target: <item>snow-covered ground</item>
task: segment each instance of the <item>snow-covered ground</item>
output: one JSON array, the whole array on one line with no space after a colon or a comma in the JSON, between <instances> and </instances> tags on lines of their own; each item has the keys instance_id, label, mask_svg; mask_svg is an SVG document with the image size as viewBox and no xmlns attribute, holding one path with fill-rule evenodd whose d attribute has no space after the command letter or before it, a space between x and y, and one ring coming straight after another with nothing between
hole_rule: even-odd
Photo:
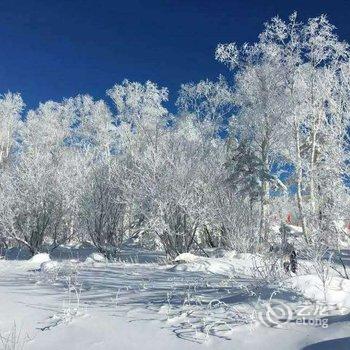
<instances>
[{"instance_id":1,"label":"snow-covered ground","mask_svg":"<svg viewBox=\"0 0 350 350\"><path fill-rule=\"evenodd\" d=\"M331 274L326 280L309 270L296 276L288 276L280 283L268 283L256 274L256 268L263 264L263 260L256 256L231 252L208 258L189 255L180 257L172 266L161 263L162 257L156 254L131 248L123 251L118 262L109 262L95 253L86 258L91 252L72 248L72 254L62 254L53 260L45 253L28 260L0 260L0 330L4 344L10 345L9 335L16 335L17 349L31 350L50 349L144 349L257 349L345 349L350 349L350 281ZM307 312L302 323L300 319L301 311ZM267 306L272 304L272 311Z\"/></svg>"}]
</instances>

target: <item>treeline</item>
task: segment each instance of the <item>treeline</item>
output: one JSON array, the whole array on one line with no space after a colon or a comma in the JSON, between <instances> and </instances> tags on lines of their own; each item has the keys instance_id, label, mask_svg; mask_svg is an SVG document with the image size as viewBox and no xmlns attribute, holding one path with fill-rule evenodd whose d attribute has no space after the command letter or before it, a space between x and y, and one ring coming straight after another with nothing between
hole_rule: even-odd
<instances>
[{"instance_id":1,"label":"treeline","mask_svg":"<svg viewBox=\"0 0 350 350\"><path fill-rule=\"evenodd\" d=\"M228 65L235 79L231 87L222 76L213 82L208 80L182 85L177 100L178 113L173 116L165 107L169 91L150 82L143 84L126 80L106 91L113 104L84 95L57 102L49 101L23 114L24 104L19 94L6 93L0 101L0 235L3 245L23 244L34 254L42 249L43 243L49 243L52 249L65 242L89 240L103 253L108 254L129 239L137 237L142 245L154 249L163 249L170 257L194 249L221 246L247 251L259 242L272 240L271 225L283 219L287 211L295 208L306 242L321 241L334 244L339 233L338 222L346 218L346 211L349 207L348 179L349 153L350 52L348 44L339 40L325 16L310 19L306 24L299 23L296 14L292 14L287 22L277 17L267 23L257 42L238 48L235 43L217 45L216 58Z\"/></svg>"}]
</instances>

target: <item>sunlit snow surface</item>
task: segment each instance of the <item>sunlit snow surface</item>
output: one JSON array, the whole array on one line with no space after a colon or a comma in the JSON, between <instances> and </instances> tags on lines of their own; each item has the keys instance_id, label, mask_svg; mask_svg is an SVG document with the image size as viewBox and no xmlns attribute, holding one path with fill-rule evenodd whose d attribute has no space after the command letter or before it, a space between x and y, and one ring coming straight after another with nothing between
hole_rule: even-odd
<instances>
[{"instance_id":1,"label":"sunlit snow surface","mask_svg":"<svg viewBox=\"0 0 350 350\"><path fill-rule=\"evenodd\" d=\"M28 334L24 349L77 349L83 346L87 349L163 349L165 345L170 349L214 348L231 349L234 344L239 349L252 349L257 347L269 349L272 343L283 349L300 349L307 345L328 339L344 337L350 334L349 317L345 315L330 315L330 326L326 329L290 324L269 328L259 324L257 316L259 310L272 296L294 307L311 303L300 294L306 278L299 280L299 289L265 284L257 285L250 273L244 274L244 270L249 271L249 261L248 256L231 258L225 262L225 258L203 259L202 263L194 262L178 265L164 265L154 262L144 263L118 262L87 261L67 259L56 261L49 261L43 257L32 261L0 261L0 292L1 300L0 329L3 332L9 329L14 321L23 334ZM128 332L129 342L120 339L122 332ZM298 284L292 278L290 284ZM139 257L133 260L145 261Z\"/></svg>"}]
</instances>

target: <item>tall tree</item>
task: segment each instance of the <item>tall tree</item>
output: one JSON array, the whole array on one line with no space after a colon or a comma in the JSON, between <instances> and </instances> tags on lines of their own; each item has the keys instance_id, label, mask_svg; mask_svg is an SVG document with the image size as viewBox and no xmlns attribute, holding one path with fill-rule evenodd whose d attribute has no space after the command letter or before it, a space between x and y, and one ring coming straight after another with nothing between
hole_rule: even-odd
<instances>
[{"instance_id":1,"label":"tall tree","mask_svg":"<svg viewBox=\"0 0 350 350\"><path fill-rule=\"evenodd\" d=\"M8 158L12 148L15 142L15 135L19 128L21 124L21 113L24 107L24 102L19 94L14 94L9 92L4 95L0 98L0 165Z\"/></svg>"}]
</instances>

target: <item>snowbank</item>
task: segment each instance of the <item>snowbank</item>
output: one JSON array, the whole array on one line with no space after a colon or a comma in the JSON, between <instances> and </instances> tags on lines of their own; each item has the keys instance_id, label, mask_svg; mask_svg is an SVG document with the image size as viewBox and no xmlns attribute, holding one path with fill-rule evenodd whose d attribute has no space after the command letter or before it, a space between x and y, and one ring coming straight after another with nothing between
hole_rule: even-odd
<instances>
[{"instance_id":1,"label":"snowbank","mask_svg":"<svg viewBox=\"0 0 350 350\"><path fill-rule=\"evenodd\" d=\"M93 253L89 255L85 261L85 263L102 263L106 262L106 257L103 255L99 253Z\"/></svg>"},{"instance_id":2,"label":"snowbank","mask_svg":"<svg viewBox=\"0 0 350 350\"><path fill-rule=\"evenodd\" d=\"M45 253L39 253L35 255L30 259L25 262L25 267L28 269L40 269L42 264L51 261L49 254Z\"/></svg>"},{"instance_id":3,"label":"snowbank","mask_svg":"<svg viewBox=\"0 0 350 350\"><path fill-rule=\"evenodd\" d=\"M40 268L40 272L47 275L52 278L53 277L55 278L60 275L71 275L76 273L81 264L78 260L72 259L68 261L50 261L42 263Z\"/></svg>"},{"instance_id":4,"label":"snowbank","mask_svg":"<svg viewBox=\"0 0 350 350\"><path fill-rule=\"evenodd\" d=\"M200 258L193 262L187 263L183 263L179 264L172 268L172 269L176 271L197 272L202 272L207 273L218 274L227 276L231 276L235 273L234 265L228 261L224 261L224 260L220 258L214 259L216 258Z\"/></svg>"},{"instance_id":5,"label":"snowbank","mask_svg":"<svg viewBox=\"0 0 350 350\"><path fill-rule=\"evenodd\" d=\"M296 276L292 278L288 281L290 283L291 287L297 290L301 293L307 298L320 302L325 302L326 304L335 306L339 308L345 308L350 310L350 280L345 279L340 277L331 277L325 280L324 284L321 279L318 275L310 274L308 275Z\"/></svg>"},{"instance_id":6,"label":"snowbank","mask_svg":"<svg viewBox=\"0 0 350 350\"><path fill-rule=\"evenodd\" d=\"M49 256L49 254L45 253L40 253L35 255L27 262L35 264L41 264L43 263L51 260Z\"/></svg>"},{"instance_id":7,"label":"snowbank","mask_svg":"<svg viewBox=\"0 0 350 350\"><path fill-rule=\"evenodd\" d=\"M46 261L42 263L40 267L40 271L46 273L52 273L58 270L59 268L59 263L56 261Z\"/></svg>"},{"instance_id":8,"label":"snowbank","mask_svg":"<svg viewBox=\"0 0 350 350\"><path fill-rule=\"evenodd\" d=\"M179 255L175 260L178 263L170 269L176 271L200 272L223 275L231 277L231 276L240 274L247 275L251 275L256 266L260 264L261 259L258 257L248 253L241 254L237 254L236 251L227 251L222 258L211 258L198 256L187 253Z\"/></svg>"},{"instance_id":9,"label":"snowbank","mask_svg":"<svg viewBox=\"0 0 350 350\"><path fill-rule=\"evenodd\" d=\"M180 263L190 263L195 261L201 258L201 257L195 255L190 253L183 253L179 255L174 259L175 262Z\"/></svg>"}]
</instances>

